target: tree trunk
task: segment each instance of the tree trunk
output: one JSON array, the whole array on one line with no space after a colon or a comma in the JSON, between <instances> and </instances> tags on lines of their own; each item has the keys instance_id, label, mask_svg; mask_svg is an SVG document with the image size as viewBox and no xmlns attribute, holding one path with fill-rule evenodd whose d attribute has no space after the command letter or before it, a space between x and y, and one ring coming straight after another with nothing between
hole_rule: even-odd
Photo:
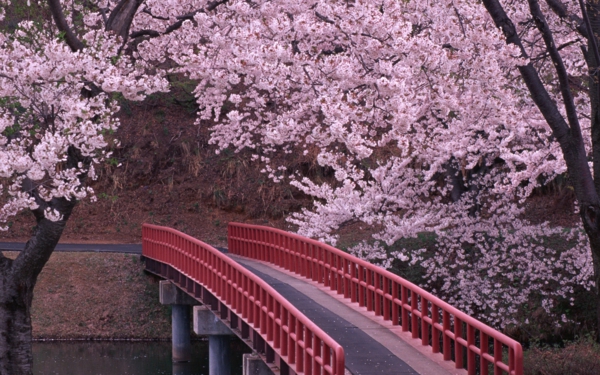
<instances>
[{"instance_id":1,"label":"tree trunk","mask_svg":"<svg viewBox=\"0 0 600 375\"><path fill-rule=\"evenodd\" d=\"M0 374L32 374L32 364L31 341L32 337L30 312L33 293L33 285L24 285L16 284L7 278L5 274L10 273L10 267L4 267L13 262L4 261L2 269L2 278L0 284Z\"/></svg>"},{"instance_id":2,"label":"tree trunk","mask_svg":"<svg viewBox=\"0 0 600 375\"><path fill-rule=\"evenodd\" d=\"M69 201L63 198L54 200L46 205L58 210L63 216L62 220L55 222L45 219L42 208L32 212L36 215L37 225L32 236L15 260L8 259L0 253L0 375L32 375L32 366L33 360L31 348L32 333L31 318L31 308L34 288L39 274L47 262L60 238L66 223L76 203L75 200Z\"/></svg>"}]
</instances>

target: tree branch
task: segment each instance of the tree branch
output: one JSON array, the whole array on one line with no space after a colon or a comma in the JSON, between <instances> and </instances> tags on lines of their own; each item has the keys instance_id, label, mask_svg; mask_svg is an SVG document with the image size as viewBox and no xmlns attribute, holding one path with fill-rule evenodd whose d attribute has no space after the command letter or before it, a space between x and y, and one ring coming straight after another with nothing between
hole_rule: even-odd
<instances>
[{"instance_id":1,"label":"tree branch","mask_svg":"<svg viewBox=\"0 0 600 375\"><path fill-rule=\"evenodd\" d=\"M582 141L582 134L572 137L572 130L562 116L556 104L549 95L531 61L526 65L517 67L534 102L547 122L560 146L581 208L585 211L588 206L599 204L598 196L595 190L593 178L589 169L585 147ZM523 57L527 57L519 36L513 23L509 18L498 0L483 0L484 5L497 27L501 28L506 39L507 43L517 45L520 49Z\"/></svg>"},{"instance_id":2,"label":"tree branch","mask_svg":"<svg viewBox=\"0 0 600 375\"><path fill-rule=\"evenodd\" d=\"M106 24L106 30L114 31L115 33L123 38L123 45L127 42L130 27L134 17L139 7L140 7L144 0L121 0L112 11Z\"/></svg>"},{"instance_id":3,"label":"tree branch","mask_svg":"<svg viewBox=\"0 0 600 375\"><path fill-rule=\"evenodd\" d=\"M151 16L152 18L160 20L167 21L169 20L169 18L157 16L153 15L149 8L148 9L147 7L143 9L142 12L147 14Z\"/></svg>"},{"instance_id":4,"label":"tree branch","mask_svg":"<svg viewBox=\"0 0 600 375\"><path fill-rule=\"evenodd\" d=\"M205 13L211 11L215 9L220 5L224 4L228 2L228 0L220 0L216 1L209 2L206 8L199 9L176 17L178 21L167 27L163 33L153 30L140 30L132 33L130 36L133 39L140 37L147 36L153 38L168 34L180 28L185 20L193 20L195 15L199 13ZM145 9L144 12L150 14L149 10ZM154 17L160 19L166 19L162 18Z\"/></svg>"},{"instance_id":5,"label":"tree branch","mask_svg":"<svg viewBox=\"0 0 600 375\"><path fill-rule=\"evenodd\" d=\"M576 29L583 37L588 38L588 31L589 27L586 27L584 21L578 15L569 13L566 6L559 0L545 0L549 7L559 18L573 22L576 24Z\"/></svg>"},{"instance_id":6,"label":"tree branch","mask_svg":"<svg viewBox=\"0 0 600 375\"><path fill-rule=\"evenodd\" d=\"M48 4L54 20L57 27L60 32L64 33L65 39L67 43L70 47L72 51L76 51L80 50L84 48L84 44L77 38L69 26L65 19L60 0L48 0Z\"/></svg>"},{"instance_id":7,"label":"tree branch","mask_svg":"<svg viewBox=\"0 0 600 375\"><path fill-rule=\"evenodd\" d=\"M150 30L144 29L145 30L140 30L132 33L130 34L130 38L134 39L139 37L148 36L153 38L155 37L159 37L161 34L158 32L154 30Z\"/></svg>"},{"instance_id":8,"label":"tree branch","mask_svg":"<svg viewBox=\"0 0 600 375\"><path fill-rule=\"evenodd\" d=\"M33 186L32 192L39 206L38 209L32 211L36 219L37 224L34 233L26 244L24 250L22 250L12 264L12 271L16 282L27 283L34 282L43 268L58 243L67 222L78 201L74 198L55 198L48 202L44 201L39 195ZM67 160L64 168L73 168L77 167L79 163L90 166L91 158L82 156L80 150L70 146L67 152ZM45 216L44 212L46 208L54 209L63 217L57 221L48 220ZM84 174L78 177L82 184L88 176Z\"/></svg>"},{"instance_id":9,"label":"tree branch","mask_svg":"<svg viewBox=\"0 0 600 375\"><path fill-rule=\"evenodd\" d=\"M588 35L588 40L591 47L596 61L596 65L600 64L600 55L595 35L592 33ZM580 6L584 19L587 29L594 31L593 30L588 15L587 11L583 2L583 0L579 0ZM597 76L597 71L593 73Z\"/></svg>"},{"instance_id":10,"label":"tree branch","mask_svg":"<svg viewBox=\"0 0 600 375\"><path fill-rule=\"evenodd\" d=\"M581 130L573 97L569 84L569 77L561 57L556 46L549 26L539 6L538 0L529 0L530 11L532 15L537 28L541 34L545 44L548 53L552 61L558 77L559 82L559 86L563 100L569 124L572 130L571 135L577 137L582 137Z\"/></svg>"}]
</instances>

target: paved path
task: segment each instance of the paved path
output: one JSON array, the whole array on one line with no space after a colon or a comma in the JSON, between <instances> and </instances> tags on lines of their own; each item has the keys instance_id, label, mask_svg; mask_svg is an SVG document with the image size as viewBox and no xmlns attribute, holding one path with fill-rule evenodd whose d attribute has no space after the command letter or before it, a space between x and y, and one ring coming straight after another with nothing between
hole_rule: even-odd
<instances>
[{"instance_id":1,"label":"paved path","mask_svg":"<svg viewBox=\"0 0 600 375\"><path fill-rule=\"evenodd\" d=\"M346 368L354 375L418 375L433 375L465 374L464 370L454 370L454 363L445 362L439 358L428 355L429 351L413 347L414 343L408 343L403 339L399 328L390 329L389 324L379 322L377 318L368 318L371 314L359 311L349 303L344 303L341 298L335 298L323 288L280 268L276 268L264 263L233 255L229 256L264 280L334 339L344 347L346 359Z\"/></svg>"},{"instance_id":2,"label":"paved path","mask_svg":"<svg viewBox=\"0 0 600 375\"><path fill-rule=\"evenodd\" d=\"M142 254L142 244L58 244L55 251L66 252L102 252L117 253ZM10 242L0 242L0 251L21 251L25 245L24 243Z\"/></svg>"}]
</instances>

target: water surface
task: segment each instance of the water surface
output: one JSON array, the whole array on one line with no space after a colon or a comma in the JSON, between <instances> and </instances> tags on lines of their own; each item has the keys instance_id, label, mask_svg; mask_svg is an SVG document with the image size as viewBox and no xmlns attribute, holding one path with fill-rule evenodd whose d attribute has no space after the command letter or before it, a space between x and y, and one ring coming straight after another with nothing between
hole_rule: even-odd
<instances>
[{"instance_id":1,"label":"water surface","mask_svg":"<svg viewBox=\"0 0 600 375\"><path fill-rule=\"evenodd\" d=\"M171 358L171 342L33 342L34 367L34 375L56 375L60 374L79 375L208 375L208 341L194 341L192 345L193 361L186 364L173 365ZM242 354L250 352L246 345L236 339L231 341L232 357L232 375L242 375Z\"/></svg>"}]
</instances>

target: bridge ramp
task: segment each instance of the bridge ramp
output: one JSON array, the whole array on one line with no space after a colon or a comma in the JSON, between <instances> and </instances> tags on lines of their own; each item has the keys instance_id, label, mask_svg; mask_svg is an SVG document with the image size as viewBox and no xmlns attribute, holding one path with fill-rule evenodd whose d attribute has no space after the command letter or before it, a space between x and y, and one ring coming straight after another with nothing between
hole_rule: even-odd
<instances>
[{"instance_id":1,"label":"bridge ramp","mask_svg":"<svg viewBox=\"0 0 600 375\"><path fill-rule=\"evenodd\" d=\"M347 371L354 375L386 375L390 374L407 375L447 375L451 374L466 375L467 371L454 369L454 362L443 361L442 354L432 354L428 348L422 346L420 340L412 338L398 327L394 326L355 304L348 302L330 290L316 283L296 275L282 268L236 255L227 254L233 259L264 280L329 335L345 348Z\"/></svg>"}]
</instances>

